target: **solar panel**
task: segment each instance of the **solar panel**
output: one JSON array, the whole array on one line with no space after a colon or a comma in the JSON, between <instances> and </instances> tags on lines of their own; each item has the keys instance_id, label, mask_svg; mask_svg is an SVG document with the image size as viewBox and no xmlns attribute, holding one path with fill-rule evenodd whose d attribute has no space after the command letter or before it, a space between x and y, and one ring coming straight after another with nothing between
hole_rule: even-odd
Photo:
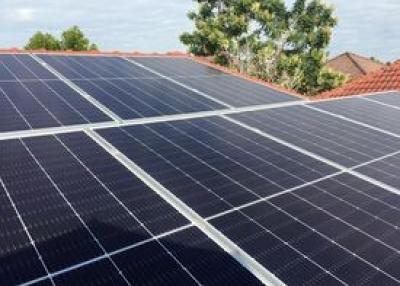
<instances>
[{"instance_id":1,"label":"solar panel","mask_svg":"<svg viewBox=\"0 0 400 286\"><path fill-rule=\"evenodd\" d=\"M3 235L2 245L16 245L16 247L1 247L1 265L5 265L3 285L14 285L19 283L35 281L45 283L48 275L56 273L54 280L57 285L116 285L142 280L145 285L153 280L164 285L171 285L179 281L189 281L184 285L196 284L197 279L208 281L212 285L231 282L253 285L259 284L258 280L201 232L193 228L187 229L189 222L158 195L151 190L91 139L81 132L56 136L30 138L19 140L0 141L1 161L0 176L2 180L0 197L2 210L0 225L8 230ZM171 277L155 270L163 269L175 272ZM196 255L202 255L197 261L190 261ZM158 243L154 236L164 237ZM140 277L137 271L147 275ZM33 241L30 245L28 233ZM151 253L160 258L158 261ZM22 228L26 223L26 231ZM29 271L24 270L28 265Z\"/></svg>"},{"instance_id":2,"label":"solar panel","mask_svg":"<svg viewBox=\"0 0 400 286\"><path fill-rule=\"evenodd\" d=\"M21 130L73 125L101 122L112 120L109 117L88 102L79 94L44 68L29 55L0 55L0 132L7 132Z\"/></svg>"},{"instance_id":3,"label":"solar panel","mask_svg":"<svg viewBox=\"0 0 400 286\"><path fill-rule=\"evenodd\" d=\"M262 285L400 285L400 178L400 137L397 120L399 109L395 93L313 103L293 102L293 96L274 94L269 88L224 73L186 58L125 58L110 56L88 56L0 55L0 285ZM252 106L239 109L231 106L246 106L284 102L275 106ZM151 117L144 120L124 121L140 117Z\"/></svg>"},{"instance_id":4,"label":"solar panel","mask_svg":"<svg viewBox=\"0 0 400 286\"><path fill-rule=\"evenodd\" d=\"M400 93L396 92L396 93L391 92L393 93L387 93L383 94L373 95L366 97L367 99L372 100L379 102L397 107L400 107Z\"/></svg>"},{"instance_id":5,"label":"solar panel","mask_svg":"<svg viewBox=\"0 0 400 286\"><path fill-rule=\"evenodd\" d=\"M290 143L305 149L346 167L352 167L392 153L400 150L400 140L397 138L369 128L360 126L356 124L313 110L303 106L294 106L290 107L243 113L232 115L230 117L257 129Z\"/></svg>"},{"instance_id":6,"label":"solar panel","mask_svg":"<svg viewBox=\"0 0 400 286\"><path fill-rule=\"evenodd\" d=\"M376 128L396 134L400 135L400 110L362 99L363 98L347 98L349 99L336 100L324 102L316 103L311 106L342 116L344 116L352 120L358 121L364 124L367 124Z\"/></svg>"},{"instance_id":7,"label":"solar panel","mask_svg":"<svg viewBox=\"0 0 400 286\"><path fill-rule=\"evenodd\" d=\"M142 126L125 127L120 129L108 129L98 131L104 138L191 207L203 216L210 216L229 209L233 207L251 202L263 197L270 196L331 174L338 170L321 162L261 136L221 118L211 118L153 124Z\"/></svg>"},{"instance_id":8,"label":"solar panel","mask_svg":"<svg viewBox=\"0 0 400 286\"><path fill-rule=\"evenodd\" d=\"M389 220L389 212L399 216L399 205L394 201L386 203L380 199L394 197L398 201L398 196L347 174L343 174L257 204L242 209L214 219L211 222L226 235L247 251L284 282L290 285L398 285L400 276L400 257L398 253L398 231L399 221Z\"/></svg>"},{"instance_id":9,"label":"solar panel","mask_svg":"<svg viewBox=\"0 0 400 286\"><path fill-rule=\"evenodd\" d=\"M399 176L400 172L400 157L399 152L392 156L387 157L356 169L359 172L388 185L396 188L400 190L400 178Z\"/></svg>"},{"instance_id":10,"label":"solar panel","mask_svg":"<svg viewBox=\"0 0 400 286\"><path fill-rule=\"evenodd\" d=\"M177 77L176 80L192 88L194 88L212 97L222 101L232 106L239 107L254 105L268 104L292 101L299 100L299 98L266 86L253 82L248 81L236 76L226 74L220 71L184 58L165 58L161 59L157 58L145 57L143 58L132 58L132 60L141 64L164 75L171 77Z\"/></svg>"},{"instance_id":11,"label":"solar panel","mask_svg":"<svg viewBox=\"0 0 400 286\"><path fill-rule=\"evenodd\" d=\"M41 58L84 91L96 99L123 119L128 119L159 116L222 109L224 106L197 93L182 87L145 70L121 58L111 57L69 56L41 56Z\"/></svg>"}]
</instances>

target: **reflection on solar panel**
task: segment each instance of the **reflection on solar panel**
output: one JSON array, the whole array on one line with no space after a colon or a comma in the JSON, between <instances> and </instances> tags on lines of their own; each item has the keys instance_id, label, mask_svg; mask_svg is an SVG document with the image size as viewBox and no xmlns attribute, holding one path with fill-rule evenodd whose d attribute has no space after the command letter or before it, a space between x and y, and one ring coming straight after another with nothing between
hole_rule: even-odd
<instances>
[{"instance_id":1,"label":"reflection on solar panel","mask_svg":"<svg viewBox=\"0 0 400 286\"><path fill-rule=\"evenodd\" d=\"M111 120L99 110L93 106L80 95L54 76L28 55L0 55L0 132L61 126L100 122Z\"/></svg>"},{"instance_id":2,"label":"reflection on solar panel","mask_svg":"<svg viewBox=\"0 0 400 286\"><path fill-rule=\"evenodd\" d=\"M56 285L284 285L400 285L400 155L399 102L394 93L316 103L305 102L197 63L187 58L126 58L110 56L7 55L0 55L0 285ZM233 107L277 102L281 104L240 108ZM124 119L148 117L130 122Z\"/></svg>"},{"instance_id":3,"label":"reflection on solar panel","mask_svg":"<svg viewBox=\"0 0 400 286\"><path fill-rule=\"evenodd\" d=\"M330 101L314 104L313 106L320 109L355 120L392 133L400 135L400 110L362 99L352 98L340 100Z\"/></svg>"},{"instance_id":4,"label":"reflection on solar panel","mask_svg":"<svg viewBox=\"0 0 400 286\"><path fill-rule=\"evenodd\" d=\"M282 109L274 109L263 111L251 112L233 115L231 117L267 133L310 151L344 166L348 167L352 167L400 150L400 140L389 135L363 127L353 123L300 106L295 106Z\"/></svg>"},{"instance_id":5,"label":"reflection on solar panel","mask_svg":"<svg viewBox=\"0 0 400 286\"><path fill-rule=\"evenodd\" d=\"M167 76L174 77L178 77L178 81L186 85L196 89L228 104L237 107L243 106L275 103L299 100L295 97L257 83L247 81L238 77L226 74L188 59L164 59L160 60L157 58L132 58L132 60Z\"/></svg>"},{"instance_id":6,"label":"reflection on solar panel","mask_svg":"<svg viewBox=\"0 0 400 286\"><path fill-rule=\"evenodd\" d=\"M130 63L126 60L119 58L112 57L68 56L42 56L40 57L87 93L109 108L116 114L124 119L128 119L185 113L222 109L224 106L215 102L196 93L155 75Z\"/></svg>"}]
</instances>

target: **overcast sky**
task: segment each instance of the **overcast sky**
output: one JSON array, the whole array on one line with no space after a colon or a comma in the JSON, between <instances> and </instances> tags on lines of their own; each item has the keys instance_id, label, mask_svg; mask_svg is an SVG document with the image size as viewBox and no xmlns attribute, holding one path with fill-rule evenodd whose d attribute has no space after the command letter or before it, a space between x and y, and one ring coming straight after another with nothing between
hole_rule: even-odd
<instances>
[{"instance_id":1,"label":"overcast sky","mask_svg":"<svg viewBox=\"0 0 400 286\"><path fill-rule=\"evenodd\" d=\"M79 25L90 38L99 45L102 50L118 50L127 51L138 50L147 52L154 51L184 50L178 39L179 33L191 29L191 25L186 16L187 11L194 7L193 1L189 0L115 0L111 1L97 0L0 0L1 7L0 32L0 47L22 47L30 36L37 30L48 31L52 33L59 34L63 29L72 25ZM400 0L325 0L336 6L336 13L340 20L331 47L331 55L335 55L344 51L353 51L369 56L374 56L384 60L400 59Z\"/></svg>"}]
</instances>

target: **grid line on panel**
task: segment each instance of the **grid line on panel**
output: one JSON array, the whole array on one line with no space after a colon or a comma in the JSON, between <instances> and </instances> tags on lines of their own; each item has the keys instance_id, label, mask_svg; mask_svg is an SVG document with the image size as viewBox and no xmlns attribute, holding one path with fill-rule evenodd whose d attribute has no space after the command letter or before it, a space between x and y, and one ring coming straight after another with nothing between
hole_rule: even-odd
<instances>
[{"instance_id":1,"label":"grid line on panel","mask_svg":"<svg viewBox=\"0 0 400 286\"><path fill-rule=\"evenodd\" d=\"M30 129L32 129L32 126L23 114L17 107L13 101L9 98L8 94L4 91L2 87L0 85L0 91L4 96L9 103L10 103L13 108L23 120L25 123L29 128Z\"/></svg>"},{"instance_id":2,"label":"grid line on panel","mask_svg":"<svg viewBox=\"0 0 400 286\"><path fill-rule=\"evenodd\" d=\"M329 114L348 121L391 135L398 138L400 137L400 130L399 126L400 118L400 111L397 109L392 107L388 107L381 104L359 98L346 98L334 101L316 102L312 104L306 105L306 107L316 110L322 113Z\"/></svg>"},{"instance_id":3,"label":"grid line on panel","mask_svg":"<svg viewBox=\"0 0 400 286\"><path fill-rule=\"evenodd\" d=\"M371 183L377 186L382 187L387 190L394 193L399 194L400 191L388 185L381 181L375 179L369 176L364 175L353 168L349 168L335 162L331 160L325 158L312 152L306 150L291 143L271 135L234 119L225 116L221 116L224 118L239 125L270 139L289 147L302 153L318 160L338 169L344 171L342 172L347 172L355 176ZM359 166L363 166L366 164L362 164ZM384 158L385 158L389 155L385 155ZM397 155L397 152L393 153ZM375 160L372 160L373 163Z\"/></svg>"},{"instance_id":4,"label":"grid line on panel","mask_svg":"<svg viewBox=\"0 0 400 286\"><path fill-rule=\"evenodd\" d=\"M6 193L7 197L11 204L18 218L30 242L30 243L34 249L36 254L38 257L42 266L47 274L47 276L46 277L50 279L53 286L54 285L55 285L51 275L47 266L42 256L37 247L35 242L30 233L23 219L16 206L16 205L9 192L1 177L0 178L0 184L3 188Z\"/></svg>"},{"instance_id":5,"label":"grid line on panel","mask_svg":"<svg viewBox=\"0 0 400 286\"><path fill-rule=\"evenodd\" d=\"M200 95L217 103L228 108L233 108L233 106L228 104L223 101L217 99L205 93L193 88L170 77L162 74L146 66L131 59L125 58L123 58L127 61L150 72L163 78L184 88Z\"/></svg>"},{"instance_id":6,"label":"grid line on panel","mask_svg":"<svg viewBox=\"0 0 400 286\"><path fill-rule=\"evenodd\" d=\"M50 112L46 106L35 96L29 88L27 88L25 84L21 82L20 81L16 75L3 63L0 60L0 62L7 70L10 74L15 77L17 81L30 96L46 111L51 118L61 126L63 125L52 112Z\"/></svg>"},{"instance_id":7,"label":"grid line on panel","mask_svg":"<svg viewBox=\"0 0 400 286\"><path fill-rule=\"evenodd\" d=\"M399 151L389 154L361 164L348 169L344 169L330 175L325 176L317 179L289 189L283 191L266 197L263 197L254 201L241 205L229 210L210 216L205 219L211 220L242 209L252 206L261 202L269 200L284 195L288 194L293 193L305 187L314 185L317 183L342 175L346 173L350 173L351 171L359 169L360 167L367 166L372 163L396 155L400 153ZM393 206L385 202L371 196L368 196L373 199L381 202L387 205L388 207L393 208ZM355 191L359 192L354 188L350 186L345 185ZM380 185L377 183L373 185ZM391 193L395 193L392 190Z\"/></svg>"},{"instance_id":8,"label":"grid line on panel","mask_svg":"<svg viewBox=\"0 0 400 286\"><path fill-rule=\"evenodd\" d=\"M298 146L332 160L348 167L370 160L374 158L400 149L400 141L396 138L353 123L300 106L294 106L283 109L275 110L268 110L249 113L245 113L229 116L248 125L292 143Z\"/></svg>"},{"instance_id":9,"label":"grid line on panel","mask_svg":"<svg viewBox=\"0 0 400 286\"><path fill-rule=\"evenodd\" d=\"M181 263L162 243L159 239L155 237L154 233L142 222L141 222L135 214L130 211L128 207L117 197L116 197L114 193L110 191L110 189L102 182L100 180L90 169L88 169L86 165L70 150L60 139L56 137L57 141L84 167L101 185L123 208L126 212L127 212L139 223L141 227L143 227L160 246L175 260L190 277L200 285L200 284L197 279L193 276L187 268L183 265ZM115 265L120 273L122 273L120 269Z\"/></svg>"},{"instance_id":10,"label":"grid line on panel","mask_svg":"<svg viewBox=\"0 0 400 286\"><path fill-rule=\"evenodd\" d=\"M20 63L36 77L38 81L42 83L50 90L63 102L79 116L85 121L90 124L90 120L84 115L80 112L66 100L55 90L44 81L37 76L27 65L20 60L14 54L14 58Z\"/></svg>"},{"instance_id":11,"label":"grid line on panel","mask_svg":"<svg viewBox=\"0 0 400 286\"><path fill-rule=\"evenodd\" d=\"M79 220L81 223L90 234L92 238L100 248L115 268L123 278L126 281L127 285L131 285L119 268L107 252L103 245L100 242L78 212L76 210L57 185L36 157L22 139L20 141L31 156L48 179L49 180L60 195L68 205L75 215Z\"/></svg>"},{"instance_id":12,"label":"grid line on panel","mask_svg":"<svg viewBox=\"0 0 400 286\"><path fill-rule=\"evenodd\" d=\"M239 262L246 268L253 273L256 277L262 281L266 281L275 285L281 285L282 283L266 269L258 264L252 257L246 257L247 253L240 249L236 250L237 246L230 241L223 237L222 241L219 233L216 234L214 229L208 225L206 221L199 216L189 207L173 194L166 189L148 174L122 153L116 150L114 146L100 135L94 134L95 138L94 139L98 138L102 142L98 145L104 146L109 145L109 147L104 147L107 151L129 168L134 174L150 185L154 190L158 190L163 193L166 192L166 199L170 204L184 212L188 218L213 240L216 242L234 257ZM140 173L146 174L141 177ZM109 149L110 146L113 149ZM132 164L134 167L130 167ZM173 199L169 199L171 196ZM206 225L203 225L205 221ZM149 178L149 182L147 178Z\"/></svg>"},{"instance_id":13,"label":"grid line on panel","mask_svg":"<svg viewBox=\"0 0 400 286\"><path fill-rule=\"evenodd\" d=\"M108 256L113 256L125 253L136 248L156 241L174 234L188 229L192 227L192 223L184 226L175 229L155 236L139 242L126 246L122 248L111 251L106 254L103 254L93 258L84 261L63 269L50 273L51 277L56 277L61 275L81 268L95 263L99 261L107 259ZM41 277L21 284L20 286L26 286L35 285L36 283L47 279L47 275L46 277Z\"/></svg>"},{"instance_id":14,"label":"grid line on panel","mask_svg":"<svg viewBox=\"0 0 400 286\"><path fill-rule=\"evenodd\" d=\"M47 70L53 74L60 80L70 87L86 100L90 103L89 104L93 105L93 108L98 108L102 112L108 116L108 117L117 122L121 122L123 120L120 118L114 113L95 99L81 89L77 86L70 80L65 77L59 72L54 68L49 65L40 58L33 54L31 54L31 57L42 66Z\"/></svg>"}]
</instances>

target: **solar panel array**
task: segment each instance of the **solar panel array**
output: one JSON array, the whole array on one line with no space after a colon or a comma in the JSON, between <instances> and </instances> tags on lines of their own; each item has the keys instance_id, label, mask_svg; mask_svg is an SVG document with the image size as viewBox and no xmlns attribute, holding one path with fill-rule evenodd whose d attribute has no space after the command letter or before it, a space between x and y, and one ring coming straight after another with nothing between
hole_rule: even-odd
<instances>
[{"instance_id":1,"label":"solar panel array","mask_svg":"<svg viewBox=\"0 0 400 286\"><path fill-rule=\"evenodd\" d=\"M398 94L392 93L312 103L259 84L220 71L186 58L53 55L5 54L0 57L0 285L347 285L400 285L400 132L397 123L400 119Z\"/></svg>"}]
</instances>

